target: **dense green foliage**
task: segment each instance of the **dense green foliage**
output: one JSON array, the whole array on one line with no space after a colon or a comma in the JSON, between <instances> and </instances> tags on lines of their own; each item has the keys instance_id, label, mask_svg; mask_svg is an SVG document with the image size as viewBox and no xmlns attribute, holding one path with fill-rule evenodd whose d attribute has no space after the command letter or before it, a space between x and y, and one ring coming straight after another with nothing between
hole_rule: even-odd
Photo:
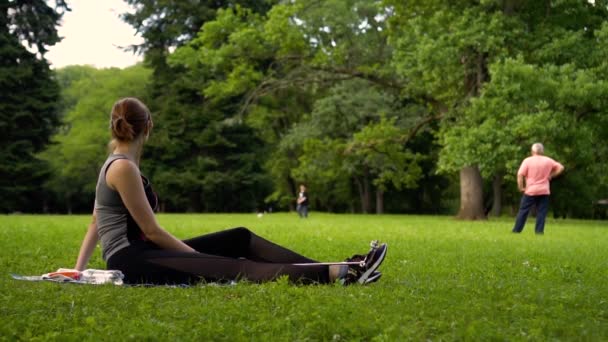
<instances>
[{"instance_id":1,"label":"dense green foliage","mask_svg":"<svg viewBox=\"0 0 608 342\"><path fill-rule=\"evenodd\" d=\"M111 138L108 127L110 109L118 98L129 96L145 99L145 88L149 79L150 71L139 66L122 69L115 68L98 70L88 66L70 66L57 71L57 79L62 87L64 107L63 124L60 130L52 139L52 144L38 156L50 165L51 173L46 180L45 187L54 197L48 200L49 211L83 212L92 210L98 173L107 155L107 145Z\"/></svg>"},{"instance_id":2,"label":"dense green foliage","mask_svg":"<svg viewBox=\"0 0 608 342\"><path fill-rule=\"evenodd\" d=\"M396 54L395 69L412 83L408 90L434 99L446 108L439 137L442 147L439 162L440 171L455 171L474 164L484 176L502 183L504 178L512 181L520 161L535 141L543 141L548 147L548 153L566 166L568 180L560 184L558 191L571 186L566 183L582 177L601 181L596 189L576 187L580 193L576 201L588 203L606 194L605 173L592 166L595 160L607 160L606 148L594 144L605 139L608 93L606 56L608 52L605 42L608 10L606 2L564 1L557 2L521 1L474 1L438 2L431 1L418 4L395 2L395 10L417 12L415 17L392 16ZM578 212L589 216L591 207L587 206Z\"/></svg>"},{"instance_id":3,"label":"dense green foliage","mask_svg":"<svg viewBox=\"0 0 608 342\"><path fill-rule=\"evenodd\" d=\"M144 153L142 168L160 193L162 211L225 212L293 209L298 184L307 183L313 209L332 212L455 213L460 205L459 217L474 219L514 212L520 196L515 185L515 172L533 142L545 143L547 154L565 165L566 172L552 183L552 206L554 216L598 217L597 202L608 194L608 147L601 143L608 138L607 121L608 77L608 0L586 1L489 0L427 1L366 0L228 1L127 0L135 10L121 17L141 33L145 42L132 48L145 56L143 65L122 71L69 68L57 72L62 91L61 109L56 108L57 88L25 88L46 100L34 102L48 120L32 123L34 139L16 137L13 125L2 138L9 138L2 158L13 160L18 147L22 161L5 163L0 168L15 177L3 177L0 184L9 195L2 198L6 210L40 210L43 203L54 212L89 211L95 171L103 157L107 134L104 122L112 102L122 96L140 96L153 111L154 131ZM33 157L47 142L62 112L64 121L50 148L39 154L47 164ZM28 22L17 21L13 36L23 36ZM17 66L8 64L5 75L21 75ZM33 190L45 196L34 201ZM12 102L2 100L7 111Z\"/></svg>"},{"instance_id":4,"label":"dense green foliage","mask_svg":"<svg viewBox=\"0 0 608 342\"><path fill-rule=\"evenodd\" d=\"M49 172L46 165L34 156L45 147L60 121L58 114L60 90L44 57L47 47L53 45L59 41L55 27L58 23L63 12L67 7L64 1L56 1L56 8L51 8L43 0L33 1L16 0L0 2L0 212L41 212L44 206L42 185Z\"/></svg>"},{"instance_id":5,"label":"dense green foliage","mask_svg":"<svg viewBox=\"0 0 608 342\"><path fill-rule=\"evenodd\" d=\"M233 120L239 121L244 116L247 123L255 128L270 152L264 168L273 176L274 191L266 201L276 201L282 208L292 203L298 182L308 183L316 207L325 210L370 212L375 192L376 212L384 212L384 193L388 190L400 190L404 187L415 187L424 192L418 181L423 173L419 161L423 159L408 147L419 128L419 117L425 113L424 108L399 96L399 87L382 61L390 59L391 49L383 32L386 26L380 3L365 1L325 1L320 3L284 3L276 5L264 16L245 8L230 9L218 11L217 19L205 24L197 37L178 49L169 59L170 65L183 67L190 80L199 80L192 85L212 103L241 103L232 112ZM442 208L440 203L430 203L430 208ZM433 172L428 167L424 173Z\"/></svg>"},{"instance_id":6,"label":"dense green foliage","mask_svg":"<svg viewBox=\"0 0 608 342\"><path fill-rule=\"evenodd\" d=\"M142 33L145 40L141 46L132 47L137 51L144 53L146 65L153 71L148 88L148 105L155 114L155 135L146 151L146 159L155 161L149 164L149 173L161 195L162 209L170 211L252 211L264 205L264 197L270 190L269 178L261 169L263 150L262 142L256 138L255 133L249 126L241 122L229 120L238 107L238 99L227 103L211 103L196 85L209 77L204 74L190 74L186 68L166 63L171 51L195 38L203 24L215 19L217 9L244 6L262 14L271 7L272 2L244 0L232 1L169 1L127 0L138 9L133 13L124 15L124 19Z\"/></svg>"},{"instance_id":7,"label":"dense green foliage","mask_svg":"<svg viewBox=\"0 0 608 342\"><path fill-rule=\"evenodd\" d=\"M385 197L410 204L388 208L392 211L441 211L448 206L454 192L450 186L437 189L436 184L447 184L451 173L467 166L494 185L485 197L474 198L476 209L467 209L468 203L461 204L461 211L474 211L462 217L483 217L491 204L500 216L503 199L512 206L517 200L514 186L504 187L512 184L517 166L534 141L544 141L550 154L566 164L568 179L559 183L557 212L561 215L593 216L592 205L571 203L565 194L580 191L584 203L592 203L604 195L607 180L593 161L606 160L606 148L589 148L605 137L605 57L603 18L608 14L605 2L568 1L539 5L533 1L384 2L351 0L347 1L301 1L275 4L268 12L246 6L227 6L203 24L198 35L188 34L189 38L172 45L178 48L165 59L172 70L179 70L177 78L184 91L196 97L181 103L186 106L200 102L204 111L188 117L187 121L205 122L205 127L213 126L206 113L221 111L217 118L224 125L249 125L263 144L265 172L272 176L273 193L265 199L284 208L292 203L297 183L308 183L316 207L321 210L370 212L375 202L376 212L384 212ZM580 177L598 180L599 187L580 188ZM180 137L181 144L198 141L184 133ZM415 196L407 196L407 188L414 189ZM190 153L202 148L190 147ZM434 175L437 170L446 176Z\"/></svg>"},{"instance_id":8,"label":"dense green foliage","mask_svg":"<svg viewBox=\"0 0 608 342\"><path fill-rule=\"evenodd\" d=\"M338 215L314 214L307 220L299 220L296 215L280 214L266 215L260 219L249 215L159 215L159 222L178 237L185 238L234 226L246 226L261 235L309 256L323 260L338 260L365 251L369 240L379 238L389 243L387 258L381 268L384 277L377 283L366 287L316 286L294 286L282 281L260 285L243 283L228 287L198 286L188 288L88 286L22 282L11 279L6 273L38 274L73 265L89 216L0 216L0 248L2 252L0 286L0 339L13 340L224 340L228 341L343 340L383 341L426 340L507 340L511 341L566 340L600 341L608 339L608 310L605 247L608 242L605 223L591 221L549 220L545 236L537 237L529 226L521 235L510 234L511 220L491 220L483 222L456 221L447 217ZM104 265L97 250L89 266L101 269Z\"/></svg>"}]
</instances>

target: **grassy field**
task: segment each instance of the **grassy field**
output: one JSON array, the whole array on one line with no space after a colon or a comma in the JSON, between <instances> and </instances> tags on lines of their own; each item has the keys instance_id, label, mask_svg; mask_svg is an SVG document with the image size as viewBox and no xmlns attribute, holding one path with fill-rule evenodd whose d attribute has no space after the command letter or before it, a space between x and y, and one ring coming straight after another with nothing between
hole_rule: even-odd
<instances>
[{"instance_id":1,"label":"grassy field","mask_svg":"<svg viewBox=\"0 0 608 342\"><path fill-rule=\"evenodd\" d=\"M388 256L381 269L384 275L380 282L369 286L293 286L282 280L260 285L243 282L233 286L199 286L187 288L96 286L13 281L8 273L41 274L62 267L72 267L89 218L85 216L0 216L0 340L202 340L311 341L494 340L608 340L608 222L548 220L545 236L534 236L532 221L520 235L511 234L512 219L501 219L484 222L463 222L447 217L334 215L314 213L308 220L300 220L293 214L274 214L258 218L253 214L223 215L160 215L159 221L181 239L229 227L246 226L259 234L311 257L326 261L341 260L355 253L366 252L370 239L381 239L389 244ZM90 268L105 268L98 250L91 261Z\"/></svg>"}]
</instances>

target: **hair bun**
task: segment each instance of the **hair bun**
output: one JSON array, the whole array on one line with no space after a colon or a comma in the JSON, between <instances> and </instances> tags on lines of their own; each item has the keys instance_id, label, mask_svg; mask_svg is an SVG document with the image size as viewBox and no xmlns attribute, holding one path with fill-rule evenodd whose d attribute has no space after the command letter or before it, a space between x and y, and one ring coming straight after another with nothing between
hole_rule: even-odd
<instances>
[{"instance_id":1,"label":"hair bun","mask_svg":"<svg viewBox=\"0 0 608 342\"><path fill-rule=\"evenodd\" d=\"M130 141L134 139L134 133L132 125L122 116L117 116L112 122L112 127L113 135L118 139L124 141Z\"/></svg>"},{"instance_id":2,"label":"hair bun","mask_svg":"<svg viewBox=\"0 0 608 342\"><path fill-rule=\"evenodd\" d=\"M149 110L142 102L135 98L124 98L117 101L112 108L111 117L111 127L112 135L116 140L129 142L137 138L148 129L151 118Z\"/></svg>"}]
</instances>

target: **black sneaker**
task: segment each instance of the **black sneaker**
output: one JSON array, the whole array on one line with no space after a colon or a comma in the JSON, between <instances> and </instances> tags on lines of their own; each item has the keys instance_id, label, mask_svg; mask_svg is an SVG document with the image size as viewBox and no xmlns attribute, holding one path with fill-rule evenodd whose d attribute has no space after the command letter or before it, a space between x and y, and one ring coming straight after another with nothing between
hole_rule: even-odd
<instances>
[{"instance_id":1,"label":"black sneaker","mask_svg":"<svg viewBox=\"0 0 608 342\"><path fill-rule=\"evenodd\" d=\"M383 243L378 247L372 246L372 250L368 254L365 259L365 263L361 268L359 276L357 280L358 283L363 284L367 283L367 281L378 268L383 261L386 255L387 249L387 244Z\"/></svg>"},{"instance_id":2,"label":"black sneaker","mask_svg":"<svg viewBox=\"0 0 608 342\"><path fill-rule=\"evenodd\" d=\"M347 275L343 278L342 283L346 285L354 284L356 282L363 284L369 284L378 281L382 274L376 270L385 258L387 247L386 243L379 246L378 245L377 241L372 241L370 250L367 255L355 255L352 257L345 260L348 262L358 262L358 265L351 265L349 266Z\"/></svg>"}]
</instances>

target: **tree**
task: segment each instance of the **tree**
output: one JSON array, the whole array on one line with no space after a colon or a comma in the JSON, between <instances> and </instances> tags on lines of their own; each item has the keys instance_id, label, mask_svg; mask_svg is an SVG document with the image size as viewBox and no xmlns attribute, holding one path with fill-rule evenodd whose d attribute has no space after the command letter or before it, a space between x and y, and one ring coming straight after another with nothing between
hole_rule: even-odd
<instances>
[{"instance_id":1,"label":"tree","mask_svg":"<svg viewBox=\"0 0 608 342\"><path fill-rule=\"evenodd\" d=\"M229 104L237 103L235 120L245 117L246 122L263 131L263 137L272 152L267 165L275 181L275 192L269 199L285 203L294 198L296 178L305 176L297 162L305 140L298 140L301 132L311 132L310 127L293 132L293 139L287 136L299 125L308 125L310 108L322 102L331 87L359 79L360 83L352 83L364 88L377 88L392 98L392 103L382 103L381 107L393 106L402 107L400 143L404 145L411 136L407 131L416 125L411 115L420 116L420 110L409 110L394 97L399 91L399 86L381 61L391 54L383 32L385 28L385 10L379 2L359 1L326 1L321 4L314 2L301 2L276 5L264 16L243 8L218 11L217 19L204 25L198 37L176 51L169 59L170 65L187 69L191 79L199 80L199 89L210 102ZM352 99L358 106L351 105L342 112L333 109L343 105L338 103L326 110L324 116L338 122L364 120L356 125L365 125L372 122L365 119L367 115L379 119L382 109L365 107L365 100ZM363 176L356 178L363 205L363 211L369 212L372 177L363 167ZM350 93L344 92L345 97L360 95L366 98L367 94L351 85ZM353 132L350 126L336 133L352 137ZM338 183L342 197L348 197L343 181ZM369 110L366 114L348 116L355 111ZM330 132L329 128L321 128L320 132ZM330 197L326 188L321 192ZM334 99L346 103L349 99ZM308 170L317 163L308 164ZM317 183L322 181L310 175ZM312 183L311 191L316 192ZM327 159L319 155L317 159Z\"/></svg>"},{"instance_id":2,"label":"tree","mask_svg":"<svg viewBox=\"0 0 608 342\"><path fill-rule=\"evenodd\" d=\"M566 165L568 175L580 168L587 169L585 177L596 179L602 179L601 175L591 171L590 165L604 164L606 150L602 147L596 147L594 141L600 141L605 134L601 128L606 116L606 97L608 89L603 77L595 67L591 70L578 68L571 64L559 66L552 65L540 66L525 63L521 60L506 60L491 67L493 79L486 87L481 96L472 103L470 113L460 123L444 136L447 156L443 160L446 165L456 153L453 149L460 149L467 152L459 152L459 158L468 159L481 158L480 167L485 174L504 169L512 179L522 158L528 154L531 144L537 141L544 142L549 153ZM592 196L593 191L585 191L574 198L580 201L581 197ZM584 202L591 203L594 198L587 198Z\"/></svg>"},{"instance_id":3,"label":"tree","mask_svg":"<svg viewBox=\"0 0 608 342\"><path fill-rule=\"evenodd\" d=\"M188 2L133 0L137 12L125 18L143 33L147 40L140 48L154 72L150 92L158 135L146 153L161 162L149 166L159 186L176 195L167 201L172 210L250 210L229 193L247 194L248 202L271 201L286 207L293 202L297 183L304 180L316 195L313 204L325 209L370 211L375 200L377 213L383 211L383 202L391 203L390 195L401 191L420 203L422 197L440 199L445 187L430 184L460 176L461 198L459 217L470 219L485 218L489 202L498 215L505 197L518 195L504 184L513 181L513 172L533 141L540 140L575 173L600 172L590 166L591 156L603 158L604 148L577 154L566 148L568 140L581 147L605 137L603 107L604 81L606 1L459 0L455 1L377 1L347 0L272 2ZM493 184L493 201L484 201L483 185ZM595 190L584 190L590 201ZM212 199L221 199L231 205L220 204Z\"/></svg>"},{"instance_id":4,"label":"tree","mask_svg":"<svg viewBox=\"0 0 608 342\"><path fill-rule=\"evenodd\" d=\"M178 49L194 39L204 23L214 20L217 12L221 7L234 8L242 6L254 12L264 12L271 7L273 2L247 1L220 2L214 1L169 1L129 0L128 3L135 6L135 12L122 17L140 32L146 41L134 50L144 53L145 63L153 72L149 87L150 109L156 113L155 129L158 134L151 142L146 152L147 158L158 162L151 165L151 174L160 191L166 191L166 210L207 211L253 211L269 192L268 180L261 170L262 160L255 155L261 155L262 145L252 129L238 120L230 120L239 100L212 103L198 86L209 75L191 70L177 63L167 63L173 49Z\"/></svg>"},{"instance_id":5,"label":"tree","mask_svg":"<svg viewBox=\"0 0 608 342\"><path fill-rule=\"evenodd\" d=\"M601 100L606 98L605 69L598 54L606 54L600 38L605 34L605 25L600 26L598 19L603 11L591 6L577 4L573 7L553 9L552 14L544 18L544 23L526 39L535 43L534 49L513 59L506 59L492 63L489 70L491 77L478 98L472 100L464 116L448 129L442 139L446 147L442 152L441 164L443 168L452 168L457 164L476 162L485 176L494 178L494 214L500 215L501 185L505 174L512 179L522 158L528 154L530 144L539 141L545 142L549 152L562 161L571 172L584 165L592 165L605 158L603 148L590 148L603 134L597 129L603 120L606 104ZM579 20L575 22L563 20L567 15L559 11L577 10ZM587 173L586 177L602 179L593 173ZM581 202L583 193L579 193L576 199ZM586 196L592 196L593 191L585 191ZM594 200L588 197L584 202L590 203Z\"/></svg>"},{"instance_id":6,"label":"tree","mask_svg":"<svg viewBox=\"0 0 608 342\"><path fill-rule=\"evenodd\" d=\"M362 212L366 213L371 212L372 194L376 191L376 212L383 213L383 195L390 183L398 189L403 185L410 187L415 186L421 172L417 164L415 154L404 147L403 131L407 129L407 112L401 111L395 100L391 95L380 91L367 81L363 80L343 81L331 88L328 95L316 101L309 119L295 127L286 137L286 143L300 148L298 165L291 171L295 178L309 180L311 189L318 188L319 197L327 204L332 200L340 199L347 202L351 195L343 190L344 186L331 186L353 182L359 196ZM338 190L341 196L334 192Z\"/></svg>"},{"instance_id":7,"label":"tree","mask_svg":"<svg viewBox=\"0 0 608 342\"><path fill-rule=\"evenodd\" d=\"M49 164L51 173L45 182L45 188L52 194L55 201L54 209L59 211L76 212L91 211L99 169L107 155L107 145L111 138L108 128L109 115L113 104L120 98L129 96L141 98L145 103L145 88L151 72L140 65L123 69L113 68L99 70L89 66L70 66L57 70L57 78L62 87L62 99L65 107L62 127L57 134L53 136L51 145L38 156ZM149 169L142 166L143 173Z\"/></svg>"},{"instance_id":8,"label":"tree","mask_svg":"<svg viewBox=\"0 0 608 342\"><path fill-rule=\"evenodd\" d=\"M56 44L60 39L57 34L56 27L64 11L69 9L63 0L56 1L56 8L51 8L42 0L32 1L17 0L0 2L0 144L2 148L0 152L0 212L25 211L41 211L45 205L41 188L48 171L46 165L34 156L43 149L59 123L58 109L59 89L52 72L44 57L47 47ZM27 44L30 50L23 46L22 41Z\"/></svg>"},{"instance_id":9,"label":"tree","mask_svg":"<svg viewBox=\"0 0 608 342\"><path fill-rule=\"evenodd\" d=\"M402 140L402 128L397 125L395 117L388 119L382 116L379 122L367 125L361 131L354 134L352 141L347 148L346 153L350 154L359 159L364 168L369 170L373 178L373 183L376 188L376 214L384 214L384 194L390 185L399 190L403 187L413 188L418 185L418 181L421 177L422 170L419 164L420 157L408 149Z\"/></svg>"},{"instance_id":10,"label":"tree","mask_svg":"<svg viewBox=\"0 0 608 342\"><path fill-rule=\"evenodd\" d=\"M549 109L553 104L549 89L575 93L572 82L579 64L589 66L591 52L599 46L593 35L607 15L605 1L592 3L576 1L547 2L529 1L458 1L448 2L432 1L414 2L392 2L396 15L392 17L391 37L396 49L394 63L399 74L408 80L406 91L414 97L421 98L440 115L442 128L439 137L443 147L440 160L440 169L446 172L461 170L461 205L459 216L468 219L485 218L481 187L481 174L495 179L495 192L500 190L503 176L513 171L516 160L520 160L533 140L553 141L558 135L572 137L576 129L584 128L580 121L564 120L589 106L585 99L578 104ZM569 63L575 65L574 70L556 70ZM505 81L503 72L521 78ZM539 82L536 72L544 73ZM572 122L571 126L563 127L563 122ZM507 72L522 67L518 73ZM561 82L554 89L551 82ZM527 73L525 80L520 77ZM544 84L543 77L549 78ZM560 115L555 115L556 108Z\"/></svg>"},{"instance_id":11,"label":"tree","mask_svg":"<svg viewBox=\"0 0 608 342\"><path fill-rule=\"evenodd\" d=\"M316 197L328 208L335 207L337 202L351 203L350 199L358 194L361 212L366 213L371 212L374 176L373 176L370 163L364 161L365 157L361 144L355 144L354 136L368 125L379 122L383 114L394 117L395 112L391 105L392 100L389 95L379 91L364 80L353 80L340 83L331 88L325 96L315 101L313 110L308 119L300 123L286 135L286 141L298 150L298 162L291 172L294 178L306 180L312 192L317 193ZM350 190L350 184L354 185L355 191ZM354 205L350 203L351 209L354 212Z\"/></svg>"}]
</instances>

